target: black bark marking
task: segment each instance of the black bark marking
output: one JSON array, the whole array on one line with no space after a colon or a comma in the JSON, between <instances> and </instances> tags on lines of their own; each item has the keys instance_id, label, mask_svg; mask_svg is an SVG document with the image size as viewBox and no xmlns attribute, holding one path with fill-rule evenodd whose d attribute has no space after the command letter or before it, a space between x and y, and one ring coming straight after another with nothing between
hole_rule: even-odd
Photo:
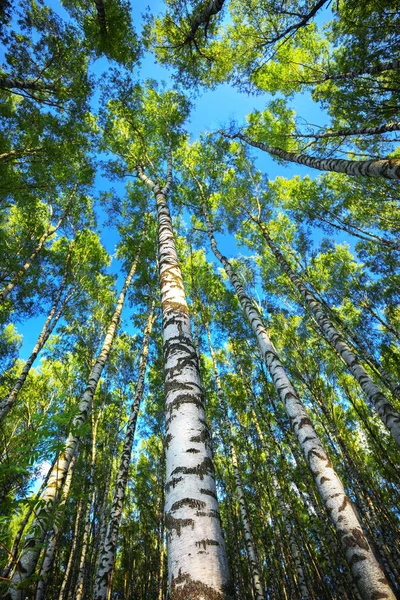
<instances>
[{"instance_id":1,"label":"black bark marking","mask_svg":"<svg viewBox=\"0 0 400 600\"><path fill-rule=\"evenodd\" d=\"M206 549L206 547L209 546L220 546L220 543L216 540L204 539L197 542L196 541L196 546L200 547L202 546L205 551Z\"/></svg>"},{"instance_id":2,"label":"black bark marking","mask_svg":"<svg viewBox=\"0 0 400 600\"><path fill-rule=\"evenodd\" d=\"M208 495L210 496L216 500L217 500L217 496L214 491L202 488L200 490L201 495L202 494Z\"/></svg>"},{"instance_id":3,"label":"black bark marking","mask_svg":"<svg viewBox=\"0 0 400 600\"><path fill-rule=\"evenodd\" d=\"M203 429L199 435L191 437L189 441L191 442L198 443L204 443L210 439L210 434L207 427L207 429Z\"/></svg>"},{"instance_id":4,"label":"black bark marking","mask_svg":"<svg viewBox=\"0 0 400 600\"><path fill-rule=\"evenodd\" d=\"M168 513L165 518L165 525L170 535L174 529L180 538L181 532L183 527L187 527L190 526L194 529L194 520L189 518L185 519L177 519L173 517Z\"/></svg>"},{"instance_id":5,"label":"black bark marking","mask_svg":"<svg viewBox=\"0 0 400 600\"><path fill-rule=\"evenodd\" d=\"M341 506L339 507L338 512L340 512L344 511L347 505L351 505L351 504L350 500L347 495L345 495Z\"/></svg>"},{"instance_id":6,"label":"black bark marking","mask_svg":"<svg viewBox=\"0 0 400 600\"><path fill-rule=\"evenodd\" d=\"M201 509L205 507L206 503L203 501L197 499L191 498L185 498L181 500L176 502L172 505L170 510L173 511L179 510L181 508L185 506L188 506L193 509Z\"/></svg>"},{"instance_id":7,"label":"black bark marking","mask_svg":"<svg viewBox=\"0 0 400 600\"><path fill-rule=\"evenodd\" d=\"M183 477L175 477L177 478L173 478L165 485L166 491L169 491L170 487L175 488L175 487L179 482L183 480Z\"/></svg>"},{"instance_id":8,"label":"black bark marking","mask_svg":"<svg viewBox=\"0 0 400 600\"><path fill-rule=\"evenodd\" d=\"M198 475L202 481L206 474L214 474L214 469L213 464L210 458L205 457L203 461L199 464L194 467L178 467L172 472L172 476L178 473Z\"/></svg>"}]
</instances>

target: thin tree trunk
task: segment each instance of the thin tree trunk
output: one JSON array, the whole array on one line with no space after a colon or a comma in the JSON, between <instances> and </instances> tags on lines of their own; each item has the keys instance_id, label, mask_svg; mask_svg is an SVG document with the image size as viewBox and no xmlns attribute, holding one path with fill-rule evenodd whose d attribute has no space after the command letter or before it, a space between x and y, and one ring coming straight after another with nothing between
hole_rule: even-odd
<instances>
[{"instance_id":1,"label":"thin tree trunk","mask_svg":"<svg viewBox=\"0 0 400 600\"><path fill-rule=\"evenodd\" d=\"M5 89L18 89L22 90L43 91L48 91L54 88L49 84L45 84L37 80L27 80L16 78L6 77L2 76L4 77L0 77L0 88Z\"/></svg>"},{"instance_id":2,"label":"thin tree trunk","mask_svg":"<svg viewBox=\"0 0 400 600\"><path fill-rule=\"evenodd\" d=\"M91 525L91 516L94 503L94 498L95 494L94 483L96 463L97 453L97 434L98 424L101 417L104 406L102 406L99 411L98 417L95 418L92 410L92 438L91 461L88 490L88 498L85 509L83 537L80 556L77 580L75 590L74 600L82 600L84 589L86 562L87 553L89 544Z\"/></svg>"},{"instance_id":3,"label":"thin tree trunk","mask_svg":"<svg viewBox=\"0 0 400 600\"><path fill-rule=\"evenodd\" d=\"M363 600L373 600L379 597L394 600L396 599L365 537L352 505L312 424L309 415L288 378L259 314L250 300L245 294L240 282L227 259L218 250L209 217L204 205L204 215L213 252L223 265L231 283L237 292L242 308L250 323L259 345L260 351L291 424L307 463L314 477L315 483L338 535L345 555Z\"/></svg>"},{"instance_id":4,"label":"thin tree trunk","mask_svg":"<svg viewBox=\"0 0 400 600\"><path fill-rule=\"evenodd\" d=\"M324 131L323 133L307 134L302 134L300 133L295 135L287 134L291 137L302 138L323 139L333 137L342 137L364 135L376 135L388 132L400 131L400 122L391 122L379 126L373 127L351 128L346 128L329 131Z\"/></svg>"},{"instance_id":5,"label":"thin tree trunk","mask_svg":"<svg viewBox=\"0 0 400 600\"><path fill-rule=\"evenodd\" d=\"M45 600L46 596L46 591L48 579L53 565L55 553L60 533L60 526L55 525L51 536L45 551L45 553L40 573L40 578L36 590L35 600ZM63 498L60 506L60 510L64 506L68 498L77 456L77 451L76 451L71 461L66 478L62 494Z\"/></svg>"},{"instance_id":6,"label":"thin tree trunk","mask_svg":"<svg viewBox=\"0 0 400 600\"><path fill-rule=\"evenodd\" d=\"M82 513L83 503L83 499L80 499L78 503L74 527L71 549L69 554L68 561L65 571L58 598L58 600L64 600L65 593L75 557L78 543L80 525Z\"/></svg>"},{"instance_id":7,"label":"thin tree trunk","mask_svg":"<svg viewBox=\"0 0 400 600\"><path fill-rule=\"evenodd\" d=\"M13 160L17 160L18 158L22 158L42 151L46 148L42 147L35 148L24 148L11 150L7 152L0 154L0 163L6 163Z\"/></svg>"},{"instance_id":8,"label":"thin tree trunk","mask_svg":"<svg viewBox=\"0 0 400 600\"><path fill-rule=\"evenodd\" d=\"M154 301L153 301L146 324L141 352L134 400L132 404L117 476L115 486L115 490L104 545L99 554L95 583L94 600L106 600L110 587L110 580L114 562L119 526L122 514L123 503L127 482L138 413L143 395L148 356L149 339L155 317L154 312Z\"/></svg>"},{"instance_id":9,"label":"thin tree trunk","mask_svg":"<svg viewBox=\"0 0 400 600\"><path fill-rule=\"evenodd\" d=\"M56 458L55 458L47 473L45 478L42 483L36 495L34 501L30 505L24 518L20 525L11 550L10 558L3 571L0 578L7 579L11 572L13 566L17 561L17 555L20 542L26 526L48 482L53 469L56 462Z\"/></svg>"},{"instance_id":10,"label":"thin tree trunk","mask_svg":"<svg viewBox=\"0 0 400 600\"><path fill-rule=\"evenodd\" d=\"M183 43L183 47L184 46L188 45L195 40L197 32L200 26L205 25L206 30L208 26L212 16L218 14L222 9L225 0L211 0L206 8L195 17L192 21L190 25L190 29Z\"/></svg>"},{"instance_id":11,"label":"thin tree trunk","mask_svg":"<svg viewBox=\"0 0 400 600\"><path fill-rule=\"evenodd\" d=\"M243 527L245 542L250 564L250 572L254 589L256 600L264 600L265 595L263 581L259 567L259 563L251 530L251 526L246 505L246 502L239 470L236 453L234 445L232 428L228 424L229 422L226 401L223 393L215 355L212 345L210 329L207 322L205 322L209 348L212 361L219 402L224 411L228 428L230 452L238 500L241 519Z\"/></svg>"},{"instance_id":12,"label":"thin tree trunk","mask_svg":"<svg viewBox=\"0 0 400 600\"><path fill-rule=\"evenodd\" d=\"M192 339L190 320L174 238L172 223L166 198L172 183L172 158L169 150L167 184L162 188L145 175L142 168L138 167L138 176L152 191L156 197L158 220L158 245L159 269L162 303L162 321L164 344L166 423L166 493L165 514L169 567L169 588L170 600L175 600L212 598L216 600L227 600L230 596L228 567L219 514L209 429L205 419L203 394L196 352Z\"/></svg>"},{"instance_id":13,"label":"thin tree trunk","mask_svg":"<svg viewBox=\"0 0 400 600\"><path fill-rule=\"evenodd\" d=\"M31 368L38 355L46 343L52 333L60 318L65 307L76 291L74 290L66 296L61 305L57 313L56 312L60 298L65 286L65 281L60 288L59 292L48 316L39 335L38 339L31 354L26 362L18 379L9 393L0 403L0 419L4 419L12 408L17 398L17 397L27 378Z\"/></svg>"},{"instance_id":14,"label":"thin tree trunk","mask_svg":"<svg viewBox=\"0 0 400 600\"><path fill-rule=\"evenodd\" d=\"M331 345L342 359L363 390L369 402L378 413L384 425L388 428L396 442L400 445L400 415L395 409L376 385L350 348L345 342L324 311L321 304L300 278L295 274L288 263L271 238L267 227L259 221L255 220L261 230L268 245L280 266L303 297L305 304L314 316L320 328Z\"/></svg>"},{"instance_id":15,"label":"thin tree trunk","mask_svg":"<svg viewBox=\"0 0 400 600\"><path fill-rule=\"evenodd\" d=\"M230 450L235 482L239 503L240 514L243 526L246 546L250 562L250 569L256 600L264 600L265 596L263 583L258 563L258 558L256 554L246 503L235 450L233 442L232 435L230 435Z\"/></svg>"},{"instance_id":16,"label":"thin tree trunk","mask_svg":"<svg viewBox=\"0 0 400 600\"><path fill-rule=\"evenodd\" d=\"M393 70L400 70L400 59L394 59L389 61L383 62L375 65L367 66L361 69L356 70L352 70L348 72L330 75L326 75L322 80L323 81L331 80L348 79L353 79L359 76L366 75L376 75L386 71Z\"/></svg>"},{"instance_id":17,"label":"thin tree trunk","mask_svg":"<svg viewBox=\"0 0 400 600\"><path fill-rule=\"evenodd\" d=\"M353 176L382 177L388 179L400 179L400 159L396 158L377 159L354 161L344 159L324 158L319 158L299 153L286 151L277 147L270 146L262 142L258 142L239 132L235 134L228 134L225 132L221 132L224 136L232 139L237 138L254 147L264 151L283 160L300 164L323 171L328 171L347 174Z\"/></svg>"},{"instance_id":18,"label":"thin tree trunk","mask_svg":"<svg viewBox=\"0 0 400 600\"><path fill-rule=\"evenodd\" d=\"M22 277L28 270L35 259L39 253L47 239L53 235L57 231L64 219L65 213L59 220L55 226L50 225L40 238L33 252L25 263L17 273L13 279L0 293L0 303L4 301L9 294L14 288L18 283Z\"/></svg>"},{"instance_id":19,"label":"thin tree trunk","mask_svg":"<svg viewBox=\"0 0 400 600\"><path fill-rule=\"evenodd\" d=\"M94 0L95 5L96 7L97 15L97 19L99 24L100 30L101 35L106 36L107 36L108 32L107 25L105 9L103 0Z\"/></svg>"},{"instance_id":20,"label":"thin tree trunk","mask_svg":"<svg viewBox=\"0 0 400 600\"><path fill-rule=\"evenodd\" d=\"M13 600L22 600L25 594L23 590L19 590L17 586L31 576L35 570L42 543L48 529L54 509L59 499L60 492L73 455L74 455L79 438L73 432L85 423L100 378L104 367L108 359L121 314L126 294L137 266L143 241L144 232L134 262L126 279L120 295L100 352L91 370L87 387L80 401L78 413L73 420L72 429L68 435L64 448L58 460L51 476L45 493L43 497L44 503L37 512L25 541L25 545L20 561L20 569L14 576L6 598Z\"/></svg>"}]
</instances>

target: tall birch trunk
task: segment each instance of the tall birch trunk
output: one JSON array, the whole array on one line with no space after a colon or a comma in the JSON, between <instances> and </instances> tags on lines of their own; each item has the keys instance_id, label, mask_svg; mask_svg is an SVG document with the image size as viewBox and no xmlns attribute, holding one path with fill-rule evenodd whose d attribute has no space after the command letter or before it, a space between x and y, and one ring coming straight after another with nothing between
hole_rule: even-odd
<instances>
[{"instance_id":1,"label":"tall birch trunk","mask_svg":"<svg viewBox=\"0 0 400 600\"><path fill-rule=\"evenodd\" d=\"M330 344L341 358L362 388L369 402L378 413L384 425L388 428L396 442L400 445L400 415L387 399L358 360L354 353L344 340L324 311L320 303L312 292L294 272L271 238L267 228L261 221L255 220L260 228L267 243L278 263L302 296L306 306L310 311Z\"/></svg>"},{"instance_id":2,"label":"tall birch trunk","mask_svg":"<svg viewBox=\"0 0 400 600\"><path fill-rule=\"evenodd\" d=\"M280 148L271 146L262 142L258 142L239 132L231 135L224 132L220 132L226 137L231 138L237 138L249 145L262 150L276 157L286 161L304 165L318 170L342 173L353 176L382 177L388 179L400 179L400 159L396 158L378 159L354 161L345 159L323 158L319 158L299 153L286 151Z\"/></svg>"},{"instance_id":3,"label":"tall birch trunk","mask_svg":"<svg viewBox=\"0 0 400 600\"><path fill-rule=\"evenodd\" d=\"M37 80L27 79L28 80L22 79L2 76L0 79L0 88L5 89L15 89L37 91L44 91L52 89L54 87L50 84L45 84Z\"/></svg>"},{"instance_id":4,"label":"tall birch trunk","mask_svg":"<svg viewBox=\"0 0 400 600\"><path fill-rule=\"evenodd\" d=\"M154 300L148 316L145 328L139 364L138 375L134 399L131 409L115 485L115 490L107 530L103 547L100 551L95 582L94 600L106 600L110 587L111 574L113 568L119 528L122 512L123 503L127 482L138 413L143 395L148 356L149 339L155 317L154 312Z\"/></svg>"},{"instance_id":5,"label":"tall birch trunk","mask_svg":"<svg viewBox=\"0 0 400 600\"><path fill-rule=\"evenodd\" d=\"M239 503L239 507L244 533L246 547L250 562L250 566L251 574L256 600L264 600L265 596L263 583L258 563L258 558L256 554L247 508L237 460L236 453L231 433L229 441L230 445L230 451L233 470L237 494Z\"/></svg>"},{"instance_id":6,"label":"tall birch trunk","mask_svg":"<svg viewBox=\"0 0 400 600\"><path fill-rule=\"evenodd\" d=\"M83 537L80 556L77 580L75 589L74 600L82 600L84 589L85 579L86 561L89 544L91 525L91 518L95 495L94 481L97 455L97 434L98 424L101 417L104 406L104 404L100 410L97 418L95 418L92 410L92 438L91 461L88 490L88 497L85 509Z\"/></svg>"},{"instance_id":7,"label":"tall birch trunk","mask_svg":"<svg viewBox=\"0 0 400 600\"><path fill-rule=\"evenodd\" d=\"M18 585L32 575L35 569L40 552L41 546L51 521L55 506L59 500L60 494L72 457L75 452L79 439L75 432L84 423L91 408L93 398L104 367L108 359L115 334L120 318L127 291L136 269L140 254L144 236L143 232L142 240L139 245L134 262L123 286L100 352L90 372L88 384L79 404L78 414L74 417L71 430L68 436L63 450L56 464L43 497L43 504L37 512L26 538L24 548L19 563L19 568L15 573L12 579L12 585L9 589L6 598L12 600L24 600L25 591L18 589Z\"/></svg>"},{"instance_id":8,"label":"tall birch trunk","mask_svg":"<svg viewBox=\"0 0 400 600\"><path fill-rule=\"evenodd\" d=\"M302 138L323 139L333 137L343 137L365 135L376 135L388 132L399 131L400 129L400 122L396 121L397 122L391 122L374 127L351 128L347 128L335 130L329 130L322 133L296 134L295 135L287 134L291 137Z\"/></svg>"},{"instance_id":9,"label":"tall birch trunk","mask_svg":"<svg viewBox=\"0 0 400 600\"><path fill-rule=\"evenodd\" d=\"M166 419L166 482L165 525L167 533L169 584L170 600L194 599L227 600L230 596L230 582L225 547L219 514L209 429L205 419L203 394L196 352L192 339L190 319L178 260L170 214L166 199L172 180L172 161L169 153L167 184L162 188L147 177L139 165L138 176L155 194L158 218L158 248L162 309L162 322L164 345Z\"/></svg>"},{"instance_id":10,"label":"tall birch trunk","mask_svg":"<svg viewBox=\"0 0 400 600\"><path fill-rule=\"evenodd\" d=\"M45 552L40 572L40 579L37 585L35 597L35 600L45 600L46 596L46 591L48 580L53 564L58 541L60 533L60 529L58 525L55 525L47 546ZM60 510L64 506L68 498L77 456L77 451L76 451L71 461L66 478L62 493L62 501L60 506Z\"/></svg>"},{"instance_id":11,"label":"tall birch trunk","mask_svg":"<svg viewBox=\"0 0 400 600\"><path fill-rule=\"evenodd\" d=\"M213 252L223 265L230 281L235 289L242 307L255 334L262 356L298 441L315 481L317 488L332 522L336 530L346 558L363 600L373 600L377 598L395 600L395 597L373 553L342 484L317 434L306 410L287 375L258 312L244 292L243 287L227 259L219 252L213 233L213 229L204 205L204 215Z\"/></svg>"}]
</instances>

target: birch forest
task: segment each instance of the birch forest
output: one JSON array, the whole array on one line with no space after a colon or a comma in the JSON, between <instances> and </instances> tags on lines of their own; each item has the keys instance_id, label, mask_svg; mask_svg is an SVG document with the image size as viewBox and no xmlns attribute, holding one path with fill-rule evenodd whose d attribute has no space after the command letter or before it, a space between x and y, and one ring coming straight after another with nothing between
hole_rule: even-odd
<instances>
[{"instance_id":1,"label":"birch forest","mask_svg":"<svg viewBox=\"0 0 400 600\"><path fill-rule=\"evenodd\" d=\"M145 0L1 0L0 17L0 598L11 600L375 600L400 598L400 276L400 146L400 0L154 0L148 7Z\"/></svg>"}]
</instances>

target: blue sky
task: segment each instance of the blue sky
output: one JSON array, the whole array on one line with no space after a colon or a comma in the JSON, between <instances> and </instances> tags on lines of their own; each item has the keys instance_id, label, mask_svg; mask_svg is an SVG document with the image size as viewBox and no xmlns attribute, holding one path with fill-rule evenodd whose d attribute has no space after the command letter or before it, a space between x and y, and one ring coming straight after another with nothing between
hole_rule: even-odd
<instances>
[{"instance_id":1,"label":"blue sky","mask_svg":"<svg viewBox=\"0 0 400 600\"><path fill-rule=\"evenodd\" d=\"M222 84L213 90L205 92L196 98L187 127L193 141L197 139L201 132L217 130L233 120L243 124L247 114L255 110L263 110L271 98L267 93L256 96L243 93L227 84ZM301 166L292 164L281 166L263 151L254 150L257 167L273 179L278 175L289 177L297 174L314 176L319 173ZM328 118L312 100L308 94L298 94L292 102L293 108L306 120L321 125L328 123ZM142 60L140 71L132 73L133 78L151 78L172 85L168 69L156 63L153 55L146 53ZM17 327L23 335L23 345L21 351L21 358L26 359L34 345L46 315L31 319ZM109 253L113 255L118 238L116 229L103 227L104 214L99 208L98 213L102 241ZM123 196L125 182L111 184L99 173L96 178L95 195L113 186ZM133 23L141 25L141 14L148 11L146 2L132 2ZM238 250L233 238L221 237L222 249L229 257L236 254ZM93 75L99 76L109 65L107 60L103 58L92 63ZM68 19L68 15L58 0L47 0L46 3L64 19ZM120 262L113 258L110 271L118 274L118 287L122 286L123 274L119 272ZM151 10L155 13L162 11L163 2L157 0L152 3ZM94 95L93 108L95 113L98 97Z\"/></svg>"}]
</instances>

